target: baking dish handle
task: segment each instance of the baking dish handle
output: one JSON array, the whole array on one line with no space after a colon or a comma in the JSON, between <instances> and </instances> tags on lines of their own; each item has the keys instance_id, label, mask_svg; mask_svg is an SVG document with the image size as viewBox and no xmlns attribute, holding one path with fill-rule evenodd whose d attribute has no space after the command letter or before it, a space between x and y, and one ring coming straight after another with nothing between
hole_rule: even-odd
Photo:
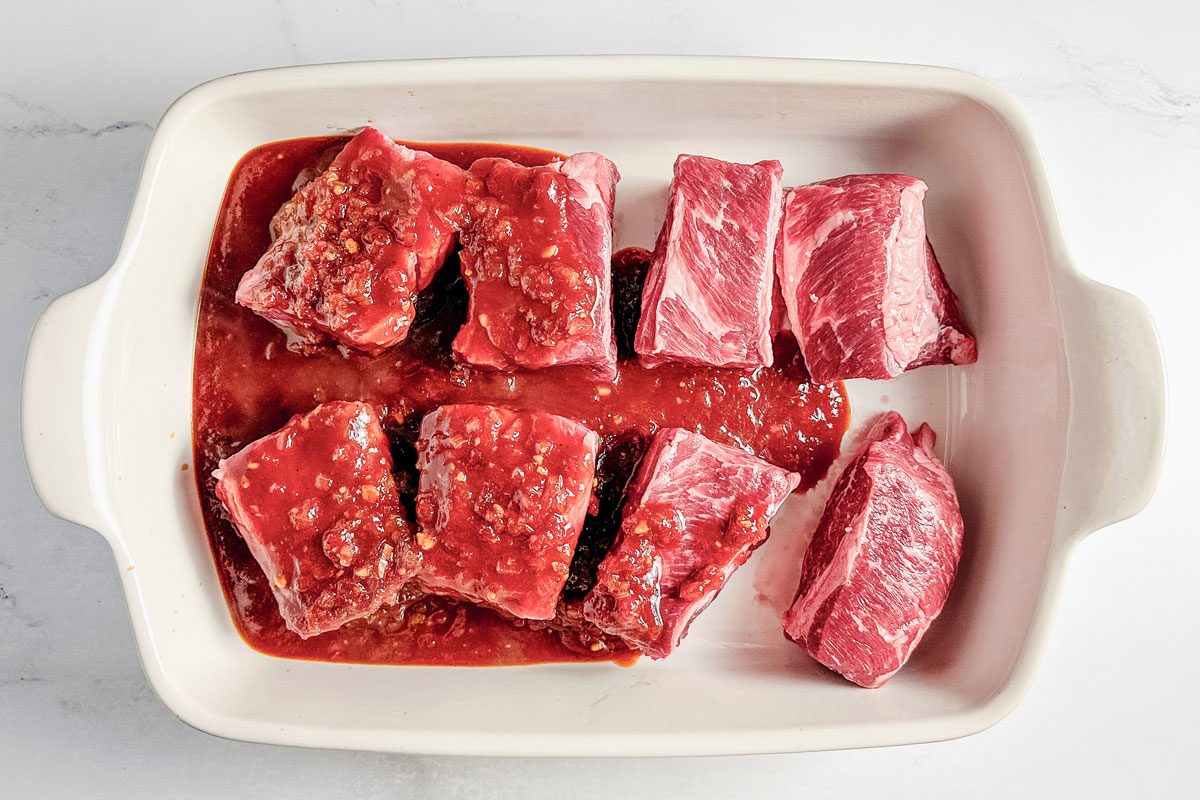
<instances>
[{"instance_id":1,"label":"baking dish handle","mask_svg":"<svg viewBox=\"0 0 1200 800\"><path fill-rule=\"evenodd\" d=\"M87 401L86 355L106 283L103 279L56 299L48 306L35 323L25 362L22 391L22 434L25 457L34 487L47 509L57 516L103 532L103 526L94 501L86 456L84 411Z\"/></svg>"},{"instance_id":2,"label":"baking dish handle","mask_svg":"<svg viewBox=\"0 0 1200 800\"><path fill-rule=\"evenodd\" d=\"M1139 513L1149 501L1157 485L1165 438L1166 396L1164 364L1158 337L1149 311L1141 301L1127 293L1076 274L1061 293L1071 390L1068 457L1062 495L1069 532L1079 537Z\"/></svg>"}]
</instances>

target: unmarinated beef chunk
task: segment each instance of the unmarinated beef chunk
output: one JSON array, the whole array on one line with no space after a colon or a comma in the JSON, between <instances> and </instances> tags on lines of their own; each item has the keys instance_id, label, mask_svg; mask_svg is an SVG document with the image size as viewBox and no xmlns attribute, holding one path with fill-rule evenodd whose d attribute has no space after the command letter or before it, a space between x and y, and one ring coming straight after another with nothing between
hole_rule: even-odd
<instances>
[{"instance_id":1,"label":"unmarinated beef chunk","mask_svg":"<svg viewBox=\"0 0 1200 800\"><path fill-rule=\"evenodd\" d=\"M523 619L553 619L591 499L598 442L597 434L572 420L544 412L517 412L486 405L446 405L423 418L418 445L418 464L421 474L416 506L419 529L416 539L424 557L419 581L428 592L450 595L493 607Z\"/></svg>"},{"instance_id":2,"label":"unmarinated beef chunk","mask_svg":"<svg viewBox=\"0 0 1200 800\"><path fill-rule=\"evenodd\" d=\"M784 616L784 632L818 661L862 687L873 688L883 685L904 663L941 610L950 591L962 550L963 523L952 479L933 451L935 433L925 424L911 437L901 415L891 411L878 419L867 434L865 446L839 478L804 558L796 602Z\"/></svg>"},{"instance_id":3,"label":"unmarinated beef chunk","mask_svg":"<svg viewBox=\"0 0 1200 800\"><path fill-rule=\"evenodd\" d=\"M702 435L673 427L657 431L630 487L617 540L598 568L595 585L584 601L584 617L605 632L623 638L629 644L656 659L669 655L684 637L692 620L711 602L733 573L767 537L769 521L799 482L799 476L769 464L745 452L713 442Z\"/></svg>"},{"instance_id":4,"label":"unmarinated beef chunk","mask_svg":"<svg viewBox=\"0 0 1200 800\"><path fill-rule=\"evenodd\" d=\"M612 220L615 186L620 176L611 162L596 153L581 153L544 166L524 167L502 158L478 159L470 170L482 187L472 209L470 225L462 232L461 270L470 292L469 317L452 344L459 360L481 368L509 371L574 365L586 367L599 376L612 379L616 373L616 346L611 315L611 286Z\"/></svg>"},{"instance_id":5,"label":"unmarinated beef chunk","mask_svg":"<svg viewBox=\"0 0 1200 800\"><path fill-rule=\"evenodd\" d=\"M961 313L957 296L949 286L930 242L926 240L927 273L935 298L933 305L940 321L938 336L924 345L915 360L908 365L909 370L928 365L947 364L968 364L977 361L977 344Z\"/></svg>"},{"instance_id":6,"label":"unmarinated beef chunk","mask_svg":"<svg viewBox=\"0 0 1200 800\"><path fill-rule=\"evenodd\" d=\"M669 360L705 366L752 368L771 365L773 353L770 338L774 251L781 213L783 168L778 161L764 161L749 165L684 154L676 160L666 216L655 249L642 298L642 314L635 343L642 364L652 367Z\"/></svg>"},{"instance_id":7,"label":"unmarinated beef chunk","mask_svg":"<svg viewBox=\"0 0 1200 800\"><path fill-rule=\"evenodd\" d=\"M323 404L307 414L296 416L278 431L254 442L218 464L216 492L268 580L288 628L304 638L336 629L348 621L368 615L393 598L415 570L417 556L411 540L412 532L399 503L388 444L375 409L365 403L336 401Z\"/></svg>"},{"instance_id":8,"label":"unmarinated beef chunk","mask_svg":"<svg viewBox=\"0 0 1200 800\"><path fill-rule=\"evenodd\" d=\"M324 171L303 185L272 219L273 245L242 278L237 291L237 302L262 316L288 334L290 348L305 352L326 339L376 355L404 339L414 318L414 295L430 282L449 253L465 214L468 176L465 170L427 154L398 145L375 129L368 128L350 140Z\"/></svg>"},{"instance_id":9,"label":"unmarinated beef chunk","mask_svg":"<svg viewBox=\"0 0 1200 800\"><path fill-rule=\"evenodd\" d=\"M967 364L976 361L976 345L959 312L957 302L926 239L923 203L926 186L922 181L907 175L874 174L846 176L792 189L786 194L776 268L790 324L812 378L822 384L850 378L889 379L918 366L941 363Z\"/></svg>"}]
</instances>

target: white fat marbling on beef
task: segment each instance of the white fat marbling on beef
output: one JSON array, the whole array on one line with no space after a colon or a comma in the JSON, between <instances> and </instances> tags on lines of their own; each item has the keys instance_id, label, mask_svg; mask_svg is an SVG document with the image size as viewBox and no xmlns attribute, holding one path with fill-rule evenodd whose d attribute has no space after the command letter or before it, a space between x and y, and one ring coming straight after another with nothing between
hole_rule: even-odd
<instances>
[{"instance_id":1,"label":"white fat marbling on beef","mask_svg":"<svg viewBox=\"0 0 1200 800\"><path fill-rule=\"evenodd\" d=\"M775 160L746 165L686 154L678 156L666 214L643 291L642 314L634 344L643 364L650 367L669 361L716 366L747 367L770 366L772 362L771 333L772 263L782 206L782 166Z\"/></svg>"},{"instance_id":2,"label":"white fat marbling on beef","mask_svg":"<svg viewBox=\"0 0 1200 800\"><path fill-rule=\"evenodd\" d=\"M574 190L571 200L585 208L592 208L598 214L611 219L615 200L615 187L617 178L613 164L601 154L593 152L583 152L575 154L560 162L550 165L563 174L575 181ZM611 227L604 228L606 242L611 252Z\"/></svg>"},{"instance_id":3,"label":"white fat marbling on beef","mask_svg":"<svg viewBox=\"0 0 1200 800\"><path fill-rule=\"evenodd\" d=\"M882 310L885 350L884 357L890 359L889 368L897 374L917 357L925 343L937 337L938 320L934 306L936 301L925 266L925 226L922 203L926 188L924 182L916 181L899 192L899 212L893 219L883 247L886 260L885 283L882 298Z\"/></svg>"},{"instance_id":4,"label":"white fat marbling on beef","mask_svg":"<svg viewBox=\"0 0 1200 800\"><path fill-rule=\"evenodd\" d=\"M769 522L801 478L743 451L713 442L703 435L682 429L666 428L658 430L628 491L620 533L598 570L596 584L584 601L584 617L605 632L617 636L653 658L664 658L680 643L693 619L711 603L732 573L749 558L750 552L766 539Z\"/></svg>"},{"instance_id":5,"label":"white fat marbling on beef","mask_svg":"<svg viewBox=\"0 0 1200 800\"><path fill-rule=\"evenodd\" d=\"M877 419L866 436L863 448L838 480L804 558L797 600L784 616L784 631L819 662L863 687L878 688L904 664L942 608L951 588L962 549L963 523L951 477L933 453L935 433L925 424L911 437L901 415L891 412Z\"/></svg>"},{"instance_id":6,"label":"white fat marbling on beef","mask_svg":"<svg viewBox=\"0 0 1200 800\"><path fill-rule=\"evenodd\" d=\"M975 342L960 315L957 302L926 239L923 204L926 187L922 181L907 175L851 175L789 190L785 198L776 267L789 322L813 379L822 383L858 377L886 380L914 367L937 363L968 364L976 359Z\"/></svg>"}]
</instances>

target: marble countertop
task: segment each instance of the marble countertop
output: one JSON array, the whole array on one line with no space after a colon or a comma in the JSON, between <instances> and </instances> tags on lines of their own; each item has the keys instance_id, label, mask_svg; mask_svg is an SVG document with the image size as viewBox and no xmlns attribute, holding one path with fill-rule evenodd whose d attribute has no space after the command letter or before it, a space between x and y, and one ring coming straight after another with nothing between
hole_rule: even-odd
<instances>
[{"instance_id":1,"label":"marble countertop","mask_svg":"<svg viewBox=\"0 0 1200 800\"><path fill-rule=\"evenodd\" d=\"M1191 674L1200 660L1196 566L1200 561L1200 524L1187 498L1195 495L1200 424L1186 403L1200 387L1191 345L1200 271L1184 237L1197 230L1200 176L1200 6L1185 0L987 4L870 2L857 7L761 1L751 10L712 0L493 3L479 2L211 2L184 6L135 0L87 2L15 4L0 27L0 345L0 737L0 794L23 797L255 796L528 798L545 796L844 797L1179 796L1200 743L1200 698ZM22 462L16 419L21 365L31 324L50 299L101 276L114 258L153 124L172 99L199 82L235 71L288 64L359 59L566 52L746 54L917 62L958 67L989 77L1019 100L1038 137L1071 252L1085 273L1143 297L1156 316L1166 351L1173 404L1166 466L1157 496L1145 513L1084 541L1071 565L1045 661L1026 700L1007 719L984 733L954 742L866 751L702 760L485 760L302 750L225 741L193 730L176 719L154 696L140 669L113 559L101 537L47 515L34 495Z\"/></svg>"}]
</instances>

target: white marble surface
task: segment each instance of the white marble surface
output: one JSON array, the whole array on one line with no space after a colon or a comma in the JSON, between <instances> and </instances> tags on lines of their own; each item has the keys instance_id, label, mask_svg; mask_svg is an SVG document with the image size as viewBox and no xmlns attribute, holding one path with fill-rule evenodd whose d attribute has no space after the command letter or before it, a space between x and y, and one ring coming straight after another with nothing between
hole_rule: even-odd
<instances>
[{"instance_id":1,"label":"white marble surface","mask_svg":"<svg viewBox=\"0 0 1200 800\"><path fill-rule=\"evenodd\" d=\"M728 2L385 2L314 0L268 3L222 0L187 5L133 0L93 2L8 3L0 37L0 487L0 795L8 797L543 797L633 796L876 797L1077 797L1180 796L1192 787L1200 705L1197 692L1200 526L1194 511L1200 426L1189 404L1198 390L1194 316L1200 281L1194 238L1200 216L1200 7L1191 2L1007 2L964 10L962 2L834 4L763 2L750 11ZM15 420L20 368L30 325L49 300L104 273L116 250L151 129L168 102L195 83L230 72L285 64L356 59L563 52L665 52L826 57L919 62L960 67L991 78L1018 98L1038 135L1071 249L1084 272L1144 297L1155 313L1165 342L1173 397L1169 452L1160 492L1146 513L1085 541L1072 565L1045 664L1019 710L988 732L950 743L869 751L728 759L594 762L454 759L304 750L227 742L187 728L154 697L139 667L112 557L100 537L48 516L32 493L20 454Z\"/></svg>"}]
</instances>

